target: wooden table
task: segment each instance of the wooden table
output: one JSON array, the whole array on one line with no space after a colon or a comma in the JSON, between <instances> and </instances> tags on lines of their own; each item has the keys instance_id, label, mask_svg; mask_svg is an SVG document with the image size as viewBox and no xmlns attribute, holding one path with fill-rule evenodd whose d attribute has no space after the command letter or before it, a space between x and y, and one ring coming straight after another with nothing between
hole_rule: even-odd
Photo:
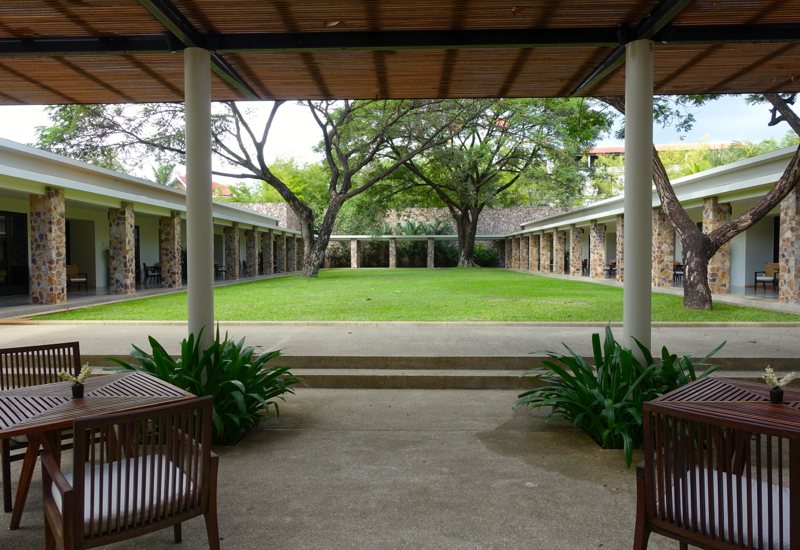
<instances>
[{"instance_id":1,"label":"wooden table","mask_svg":"<svg viewBox=\"0 0 800 550\"><path fill-rule=\"evenodd\" d=\"M191 399L196 396L150 375L135 371L120 374L91 377L85 383L85 398L72 399L71 382L56 383L19 388L0 392L0 439L23 435L28 437L28 445L12 514L11 529L18 529L31 481L40 446L45 447L59 462L61 447L60 430L71 427L76 418L114 413L158 406Z\"/></svg>"},{"instance_id":2,"label":"wooden table","mask_svg":"<svg viewBox=\"0 0 800 550\"><path fill-rule=\"evenodd\" d=\"M684 520L686 526L668 514L670 495L665 496L663 488L680 478L680 464L724 472L719 479L731 481L731 475L762 480L759 473L764 472L764 479L789 489L789 507L792 521L788 523L789 535L793 548L800 548L800 521L795 521L800 515L800 388L784 388L784 403L778 404L771 403L768 384L707 377L696 381L644 404L646 499L655 532L668 532L693 542L705 542L698 526L697 513L694 522ZM788 486L781 471L785 464L779 456L788 445ZM658 463L660 453L672 454L672 463L664 470ZM745 521L752 512L752 501L741 503ZM691 494L684 503L675 502L676 509L694 503ZM733 507L732 497L728 496L728 507ZM742 525L742 516L733 519ZM771 460L777 461L777 468L770 464ZM778 452L769 454L774 447ZM712 461L711 448L715 454Z\"/></svg>"}]
</instances>

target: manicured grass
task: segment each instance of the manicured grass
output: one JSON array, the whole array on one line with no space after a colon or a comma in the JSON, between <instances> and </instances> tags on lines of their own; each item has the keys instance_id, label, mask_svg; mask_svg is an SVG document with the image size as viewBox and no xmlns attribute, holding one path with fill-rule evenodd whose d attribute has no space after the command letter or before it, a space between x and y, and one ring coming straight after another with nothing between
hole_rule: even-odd
<instances>
[{"instance_id":1,"label":"manicured grass","mask_svg":"<svg viewBox=\"0 0 800 550\"><path fill-rule=\"evenodd\" d=\"M322 271L318 279L301 279L297 276L239 284L215 289L215 317L221 321L249 320L290 321L305 320L366 321L621 321L623 314L622 289L603 285L545 277L495 269L475 269L438 270L414 269L337 269ZM36 318L68 320L185 320L187 316L187 295L182 293L81 309ZM757 322L800 321L800 316L725 304L716 304L711 312L683 310L681 296L653 294L653 321Z\"/></svg>"}]
</instances>

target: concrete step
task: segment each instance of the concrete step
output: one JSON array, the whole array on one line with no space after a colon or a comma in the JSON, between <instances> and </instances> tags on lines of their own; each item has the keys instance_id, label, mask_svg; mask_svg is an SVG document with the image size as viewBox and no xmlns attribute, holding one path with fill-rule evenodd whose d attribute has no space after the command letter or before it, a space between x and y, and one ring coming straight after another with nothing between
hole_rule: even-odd
<instances>
[{"instance_id":1,"label":"concrete step","mask_svg":"<svg viewBox=\"0 0 800 550\"><path fill-rule=\"evenodd\" d=\"M391 389L524 389L524 379L520 378L524 371L488 370L460 370L398 369L292 369L292 373L302 378L309 388Z\"/></svg>"}]
</instances>

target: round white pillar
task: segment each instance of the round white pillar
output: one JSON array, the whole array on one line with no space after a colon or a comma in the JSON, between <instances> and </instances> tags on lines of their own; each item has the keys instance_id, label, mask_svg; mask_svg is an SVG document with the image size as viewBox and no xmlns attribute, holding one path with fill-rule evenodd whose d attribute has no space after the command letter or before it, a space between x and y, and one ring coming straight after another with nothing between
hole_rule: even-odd
<instances>
[{"instance_id":1,"label":"round white pillar","mask_svg":"<svg viewBox=\"0 0 800 550\"><path fill-rule=\"evenodd\" d=\"M624 231L624 269L623 346L632 349L636 358L643 359L633 338L649 348L651 344L651 278L652 218L653 138L653 41L639 40L628 44L626 48L625 164L624 203L625 226Z\"/></svg>"},{"instance_id":2,"label":"round white pillar","mask_svg":"<svg viewBox=\"0 0 800 550\"><path fill-rule=\"evenodd\" d=\"M196 334L203 328L202 346L207 348L214 340L213 233L212 191L211 109L210 51L192 47L184 49L185 79L186 148L187 269L188 285L188 332Z\"/></svg>"}]
</instances>

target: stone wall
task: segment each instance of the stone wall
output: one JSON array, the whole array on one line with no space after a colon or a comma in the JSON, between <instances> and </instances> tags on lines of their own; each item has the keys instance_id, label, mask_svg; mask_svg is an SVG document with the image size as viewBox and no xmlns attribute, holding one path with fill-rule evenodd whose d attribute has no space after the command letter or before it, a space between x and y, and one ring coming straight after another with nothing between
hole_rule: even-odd
<instances>
[{"instance_id":1,"label":"stone wall","mask_svg":"<svg viewBox=\"0 0 800 550\"><path fill-rule=\"evenodd\" d=\"M722 246L718 250L708 263L708 282L711 293L730 294L730 273L731 245L729 241ZM717 197L704 198L703 207L703 232L708 233L728 222L731 218L731 203L718 203Z\"/></svg>"},{"instance_id":2,"label":"stone wall","mask_svg":"<svg viewBox=\"0 0 800 550\"><path fill-rule=\"evenodd\" d=\"M622 214L617 215L616 230L616 282L624 282L624 215Z\"/></svg>"},{"instance_id":3,"label":"stone wall","mask_svg":"<svg viewBox=\"0 0 800 550\"><path fill-rule=\"evenodd\" d=\"M527 271L531 270L530 269L530 265L529 256L530 249L529 236L521 236L520 245L520 269Z\"/></svg>"},{"instance_id":4,"label":"stone wall","mask_svg":"<svg viewBox=\"0 0 800 550\"><path fill-rule=\"evenodd\" d=\"M263 271L265 275L272 275L274 270L273 257L273 236L272 229L261 233L261 249L263 261Z\"/></svg>"},{"instance_id":5,"label":"stone wall","mask_svg":"<svg viewBox=\"0 0 800 550\"><path fill-rule=\"evenodd\" d=\"M582 257L583 249L582 242L583 228L578 228L573 223L570 227L569 237L570 241L570 265L569 267L571 276L582 276Z\"/></svg>"},{"instance_id":6,"label":"stone wall","mask_svg":"<svg viewBox=\"0 0 800 550\"><path fill-rule=\"evenodd\" d=\"M236 221L231 227L224 227L225 265L226 279L239 279L240 265L240 248L239 225Z\"/></svg>"},{"instance_id":7,"label":"stone wall","mask_svg":"<svg viewBox=\"0 0 800 550\"><path fill-rule=\"evenodd\" d=\"M109 253L110 275L109 286L111 294L132 294L136 293L135 268L135 247L134 230L135 218L133 204L123 202L120 208L110 208L108 212L109 222Z\"/></svg>"},{"instance_id":8,"label":"stone wall","mask_svg":"<svg viewBox=\"0 0 800 550\"><path fill-rule=\"evenodd\" d=\"M67 302L66 281L65 201L63 192L47 187L45 195L30 195L30 244L31 248L30 267L30 292L32 304L58 304Z\"/></svg>"},{"instance_id":9,"label":"stone wall","mask_svg":"<svg viewBox=\"0 0 800 550\"><path fill-rule=\"evenodd\" d=\"M536 207L524 207L520 206L505 208L488 208L483 210L479 216L477 234L490 235L502 235L521 230L522 223L541 218L567 210L567 209L546 206ZM454 234L456 230L455 221L447 208L409 208L389 211L384 221L392 225L410 220L431 223L436 219L449 221L452 225Z\"/></svg>"},{"instance_id":10,"label":"stone wall","mask_svg":"<svg viewBox=\"0 0 800 550\"><path fill-rule=\"evenodd\" d=\"M673 269L675 233L672 223L668 217L660 207L652 210L652 285L656 287L670 287L673 285L674 273Z\"/></svg>"},{"instance_id":11,"label":"stone wall","mask_svg":"<svg viewBox=\"0 0 800 550\"><path fill-rule=\"evenodd\" d=\"M605 279L605 260L606 238L606 224L597 224L597 220L591 220L590 231L590 259L589 274L592 279Z\"/></svg>"},{"instance_id":12,"label":"stone wall","mask_svg":"<svg viewBox=\"0 0 800 550\"><path fill-rule=\"evenodd\" d=\"M287 203L231 203L237 206L249 209L268 216L279 218L278 227L280 227L292 230L301 231L301 228L299 220L294 212Z\"/></svg>"},{"instance_id":13,"label":"stone wall","mask_svg":"<svg viewBox=\"0 0 800 550\"><path fill-rule=\"evenodd\" d=\"M531 271L540 271L540 239L539 235L530 235L530 244L529 263Z\"/></svg>"},{"instance_id":14,"label":"stone wall","mask_svg":"<svg viewBox=\"0 0 800 550\"><path fill-rule=\"evenodd\" d=\"M170 216L160 217L160 236L159 259L161 270L161 286L167 288L177 288L182 286L181 237L181 213L178 211L172 211Z\"/></svg>"},{"instance_id":15,"label":"stone wall","mask_svg":"<svg viewBox=\"0 0 800 550\"><path fill-rule=\"evenodd\" d=\"M800 198L796 187L782 200L780 208L779 259L780 266L779 295L779 302L793 304L800 303Z\"/></svg>"},{"instance_id":16,"label":"stone wall","mask_svg":"<svg viewBox=\"0 0 800 550\"><path fill-rule=\"evenodd\" d=\"M566 239L566 232L564 231L556 230L554 235L553 252L553 273L558 274L565 274L565 261Z\"/></svg>"},{"instance_id":17,"label":"stone wall","mask_svg":"<svg viewBox=\"0 0 800 550\"><path fill-rule=\"evenodd\" d=\"M245 262L246 272L246 276L250 277L254 277L258 275L258 230L245 230L246 246L246 258Z\"/></svg>"},{"instance_id":18,"label":"stone wall","mask_svg":"<svg viewBox=\"0 0 800 550\"><path fill-rule=\"evenodd\" d=\"M553 242L553 233L542 233L541 238L540 271L548 273L552 271L551 259Z\"/></svg>"}]
</instances>

